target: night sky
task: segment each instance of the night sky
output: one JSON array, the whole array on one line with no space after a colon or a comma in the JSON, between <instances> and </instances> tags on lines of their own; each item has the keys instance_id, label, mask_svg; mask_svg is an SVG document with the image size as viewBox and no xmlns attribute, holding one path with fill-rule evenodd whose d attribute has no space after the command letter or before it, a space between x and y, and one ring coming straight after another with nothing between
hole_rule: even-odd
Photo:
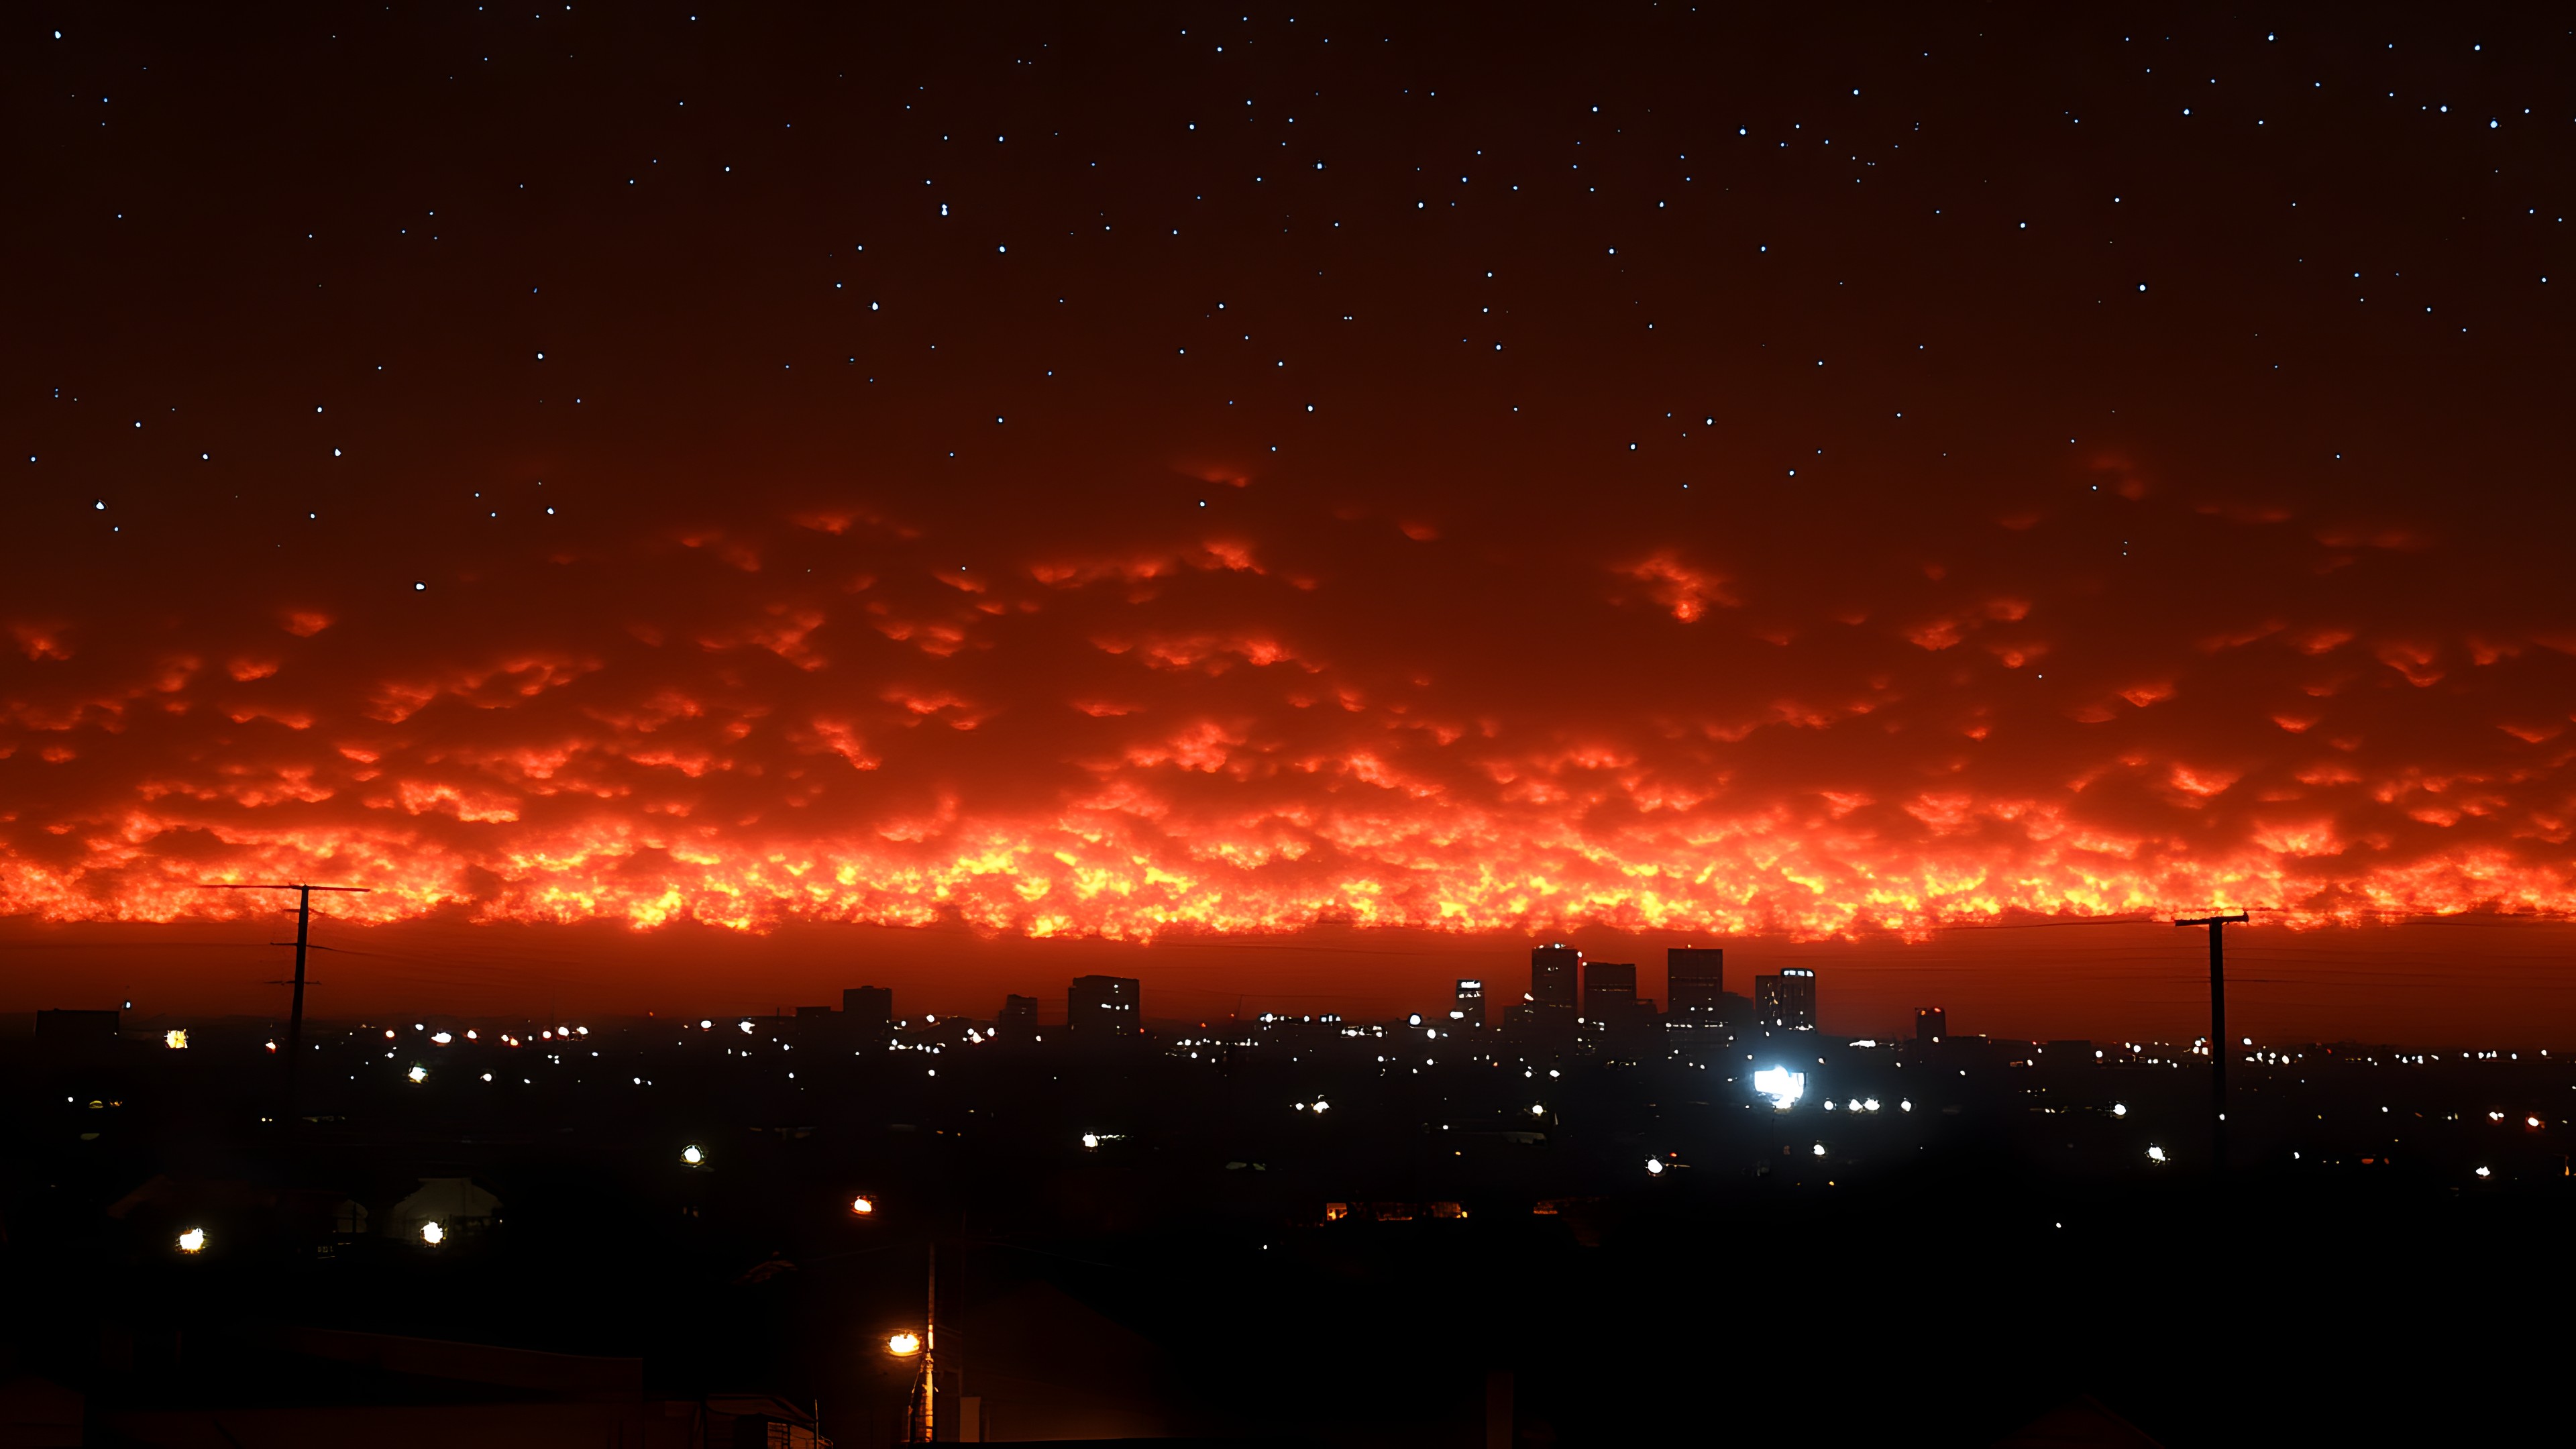
<instances>
[{"instance_id":1,"label":"night sky","mask_svg":"<svg viewBox=\"0 0 2576 1449\"><path fill-rule=\"evenodd\" d=\"M2524 1009L2472 922L2425 947L2405 916L2562 917L2576 901L2576 594L2569 589L2576 35L2548 7L2211 12L1793 7L780 9L399 3L383 7L20 7L0 40L8 128L0 398L0 905L27 1005L62 1005L140 970L260 1010L266 909L201 881L306 878L375 888L333 904L341 942L489 960L570 960L651 1000L732 999L901 959L908 988L994 984L1055 938L1092 966L1195 960L1210 992L1369 991L1395 953L1505 976L1530 937L1569 933L1616 960L1686 939L1874 962L1961 960L1957 927L2249 906L2296 950L2364 962L2388 940L2499 1022ZM2077 965L2072 999L2113 1024L2134 984ZM1346 963L1322 985L1270 964L1301 942ZM2061 968L2025 942L2101 938L2025 930L2010 954L2024 982ZM2148 938L2188 975L2195 941Z\"/></svg>"}]
</instances>

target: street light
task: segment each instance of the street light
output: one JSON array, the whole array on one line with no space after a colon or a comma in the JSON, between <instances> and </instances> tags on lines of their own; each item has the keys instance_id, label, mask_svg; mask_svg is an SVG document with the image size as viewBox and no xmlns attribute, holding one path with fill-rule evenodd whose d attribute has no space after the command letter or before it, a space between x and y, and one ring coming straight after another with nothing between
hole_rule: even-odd
<instances>
[{"instance_id":1,"label":"street light","mask_svg":"<svg viewBox=\"0 0 2576 1449\"><path fill-rule=\"evenodd\" d=\"M899 1331L887 1337L886 1344L887 1351L896 1357L909 1358L922 1352L923 1342L919 1335L908 1331Z\"/></svg>"},{"instance_id":2,"label":"street light","mask_svg":"<svg viewBox=\"0 0 2576 1449\"><path fill-rule=\"evenodd\" d=\"M434 1247L443 1243L446 1233L439 1222L433 1220L422 1223L421 1235L425 1244Z\"/></svg>"},{"instance_id":3,"label":"street light","mask_svg":"<svg viewBox=\"0 0 2576 1449\"><path fill-rule=\"evenodd\" d=\"M701 1149L694 1145L687 1145L681 1155L685 1164L694 1167L703 1165L705 1156Z\"/></svg>"},{"instance_id":4,"label":"street light","mask_svg":"<svg viewBox=\"0 0 2576 1449\"><path fill-rule=\"evenodd\" d=\"M876 1205L870 1196L862 1194L853 1198L850 1209L853 1214L862 1217L872 1215L876 1210Z\"/></svg>"},{"instance_id":5,"label":"street light","mask_svg":"<svg viewBox=\"0 0 2576 1449\"><path fill-rule=\"evenodd\" d=\"M187 1254L196 1254L202 1251L207 1241L207 1233L201 1227L192 1227L178 1235L177 1245L180 1251Z\"/></svg>"}]
</instances>

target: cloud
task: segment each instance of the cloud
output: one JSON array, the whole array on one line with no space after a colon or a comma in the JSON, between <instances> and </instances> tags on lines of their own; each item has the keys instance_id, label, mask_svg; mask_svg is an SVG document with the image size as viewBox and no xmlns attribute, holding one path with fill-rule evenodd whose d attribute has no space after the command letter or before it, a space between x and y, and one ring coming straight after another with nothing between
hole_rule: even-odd
<instances>
[{"instance_id":1,"label":"cloud","mask_svg":"<svg viewBox=\"0 0 2576 1449\"><path fill-rule=\"evenodd\" d=\"M1741 509L1691 532L1613 520L1568 529L1449 499L1436 548L1266 484L1222 531L1169 531L1138 509L1063 526L924 511L898 528L867 504L764 508L754 496L684 527L651 520L459 561L439 592L409 592L358 573L296 585L305 598L170 611L144 590L20 617L0 696L0 910L55 920L162 920L253 909L199 881L299 877L372 886L355 916L765 928L789 921L963 922L991 932L1141 939L1178 931L1286 931L1326 923L1480 930L1598 926L1832 936L2030 913L2085 916L2227 900L2320 922L2376 912L2567 908L2573 658L2530 643L2576 637L2554 600L2452 587L2455 550L2385 548L2322 581L2307 571L2314 541L2145 497L2113 501L2126 559L2072 509L1997 531L1990 501L1829 554L1798 546L1811 515ZM1762 619L1718 627L1754 598Z\"/></svg>"}]
</instances>

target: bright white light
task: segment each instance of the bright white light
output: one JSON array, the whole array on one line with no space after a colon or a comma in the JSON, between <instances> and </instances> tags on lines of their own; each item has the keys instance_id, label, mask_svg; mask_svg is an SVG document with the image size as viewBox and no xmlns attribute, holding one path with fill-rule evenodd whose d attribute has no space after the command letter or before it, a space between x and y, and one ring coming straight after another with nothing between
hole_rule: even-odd
<instances>
[{"instance_id":1,"label":"bright white light","mask_svg":"<svg viewBox=\"0 0 2576 1449\"><path fill-rule=\"evenodd\" d=\"M1650 1158L1645 1161L1645 1169L1651 1175L1660 1176L1666 1171L1665 1165L1661 1160Z\"/></svg>"},{"instance_id":2,"label":"bright white light","mask_svg":"<svg viewBox=\"0 0 2576 1449\"><path fill-rule=\"evenodd\" d=\"M1856 1099L1846 1103L1847 1110L1856 1112L1862 1110L1862 1104Z\"/></svg>"},{"instance_id":3,"label":"bright white light","mask_svg":"<svg viewBox=\"0 0 2576 1449\"><path fill-rule=\"evenodd\" d=\"M1328 1110L1330 1105L1326 1100L1319 1099L1312 1104L1312 1110L1319 1114Z\"/></svg>"},{"instance_id":4,"label":"bright white light","mask_svg":"<svg viewBox=\"0 0 2576 1449\"><path fill-rule=\"evenodd\" d=\"M187 1049L189 1045L188 1032L183 1029L165 1031L163 1039L165 1047L171 1049Z\"/></svg>"},{"instance_id":5,"label":"bright white light","mask_svg":"<svg viewBox=\"0 0 2576 1449\"><path fill-rule=\"evenodd\" d=\"M1546 1110L1543 1104L1533 1104L1531 1108L1531 1112L1534 1117L1542 1117L1546 1114Z\"/></svg>"},{"instance_id":6,"label":"bright white light","mask_svg":"<svg viewBox=\"0 0 2576 1449\"><path fill-rule=\"evenodd\" d=\"M2543 1125L2542 1120L2535 1115L2526 1117L2526 1125L2531 1128L2537 1129Z\"/></svg>"},{"instance_id":7,"label":"bright white light","mask_svg":"<svg viewBox=\"0 0 2576 1449\"><path fill-rule=\"evenodd\" d=\"M746 1034L752 1033L754 1029L752 1021L744 1020L739 1023L739 1030Z\"/></svg>"},{"instance_id":8,"label":"bright white light","mask_svg":"<svg viewBox=\"0 0 2576 1449\"><path fill-rule=\"evenodd\" d=\"M2115 1117L2126 1117L2128 1110L2124 1103L2115 1103L2111 1111Z\"/></svg>"},{"instance_id":9,"label":"bright white light","mask_svg":"<svg viewBox=\"0 0 2576 1449\"><path fill-rule=\"evenodd\" d=\"M1418 1013L1411 1013L1408 1018L1408 1024L1412 1026L1420 1026L1422 1022L1422 1016Z\"/></svg>"},{"instance_id":10,"label":"bright white light","mask_svg":"<svg viewBox=\"0 0 2576 1449\"><path fill-rule=\"evenodd\" d=\"M178 1235L177 1246L182 1253L194 1254L202 1252L208 1237L203 1228L193 1227Z\"/></svg>"},{"instance_id":11,"label":"bright white light","mask_svg":"<svg viewBox=\"0 0 2576 1449\"><path fill-rule=\"evenodd\" d=\"M1881 1110L1881 1102L1875 1098L1869 1098L1864 1101L1863 1106L1867 1112L1875 1113Z\"/></svg>"},{"instance_id":12,"label":"bright white light","mask_svg":"<svg viewBox=\"0 0 2576 1449\"><path fill-rule=\"evenodd\" d=\"M1909 1113L1913 1110L1913 1105L1910 1100L1901 1100L1900 1105L1900 1110Z\"/></svg>"},{"instance_id":13,"label":"bright white light","mask_svg":"<svg viewBox=\"0 0 2576 1449\"><path fill-rule=\"evenodd\" d=\"M2489 1168L2485 1166L2481 1166L2476 1169L2476 1176L2482 1179L2492 1176Z\"/></svg>"},{"instance_id":14,"label":"bright white light","mask_svg":"<svg viewBox=\"0 0 2576 1449\"><path fill-rule=\"evenodd\" d=\"M2151 1162L2161 1164L2167 1162L2167 1157L2161 1146L2151 1144L2147 1151L2147 1156Z\"/></svg>"},{"instance_id":15,"label":"bright white light","mask_svg":"<svg viewBox=\"0 0 2576 1449\"><path fill-rule=\"evenodd\" d=\"M1780 1067L1758 1069L1753 1076L1753 1085L1756 1092L1771 1099L1776 1110L1787 1110L1805 1094L1805 1073Z\"/></svg>"},{"instance_id":16,"label":"bright white light","mask_svg":"<svg viewBox=\"0 0 2576 1449\"><path fill-rule=\"evenodd\" d=\"M1812 1152L1813 1156L1822 1157L1827 1155L1827 1150L1824 1144L1820 1142L1813 1145Z\"/></svg>"},{"instance_id":17,"label":"bright white light","mask_svg":"<svg viewBox=\"0 0 2576 1449\"><path fill-rule=\"evenodd\" d=\"M706 1158L700 1148L694 1145L685 1146L681 1155L685 1164L693 1166L702 1165Z\"/></svg>"},{"instance_id":18,"label":"bright white light","mask_svg":"<svg viewBox=\"0 0 2576 1449\"><path fill-rule=\"evenodd\" d=\"M423 1222L421 1233L424 1242L431 1246L436 1246L443 1242L446 1235L442 1225L435 1221Z\"/></svg>"},{"instance_id":19,"label":"bright white light","mask_svg":"<svg viewBox=\"0 0 2576 1449\"><path fill-rule=\"evenodd\" d=\"M406 1074L409 1081L415 1084L423 1083L427 1075L426 1069L418 1065L413 1065Z\"/></svg>"},{"instance_id":20,"label":"bright white light","mask_svg":"<svg viewBox=\"0 0 2576 1449\"><path fill-rule=\"evenodd\" d=\"M1100 1142L1099 1135L1091 1133L1086 1133L1081 1136L1082 1145L1088 1150L1096 1150Z\"/></svg>"},{"instance_id":21,"label":"bright white light","mask_svg":"<svg viewBox=\"0 0 2576 1449\"><path fill-rule=\"evenodd\" d=\"M711 1019L701 1019L700 1026L702 1030L712 1028L712 1023Z\"/></svg>"},{"instance_id":22,"label":"bright white light","mask_svg":"<svg viewBox=\"0 0 2576 1449\"><path fill-rule=\"evenodd\" d=\"M451 1043L453 1038L450 1033L442 1031L432 1035L433 1042L443 1046Z\"/></svg>"}]
</instances>

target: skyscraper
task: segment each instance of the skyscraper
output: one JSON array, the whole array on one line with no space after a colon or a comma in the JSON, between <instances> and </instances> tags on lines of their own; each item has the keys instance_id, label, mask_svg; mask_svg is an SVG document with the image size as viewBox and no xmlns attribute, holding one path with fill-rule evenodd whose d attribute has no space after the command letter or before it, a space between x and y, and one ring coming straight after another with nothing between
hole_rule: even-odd
<instances>
[{"instance_id":1,"label":"skyscraper","mask_svg":"<svg viewBox=\"0 0 2576 1449\"><path fill-rule=\"evenodd\" d=\"M843 1024L846 1030L871 1037L880 1041L891 1028L893 1017L891 988L863 986L843 991L843 1011L848 1020Z\"/></svg>"},{"instance_id":2,"label":"skyscraper","mask_svg":"<svg viewBox=\"0 0 2576 1449\"><path fill-rule=\"evenodd\" d=\"M1005 1001L996 1020L995 1033L997 1037L1016 1041L1033 1039L1037 1033L1037 1014L1038 1002L1035 997L1006 993Z\"/></svg>"},{"instance_id":3,"label":"skyscraper","mask_svg":"<svg viewBox=\"0 0 2576 1449\"><path fill-rule=\"evenodd\" d=\"M1528 994L1529 1019L1542 1035L1550 1037L1569 1037L1574 1033L1582 956L1578 949L1558 943L1531 949L1531 982Z\"/></svg>"},{"instance_id":4,"label":"skyscraper","mask_svg":"<svg viewBox=\"0 0 2576 1449\"><path fill-rule=\"evenodd\" d=\"M1081 1038L1132 1036L1141 1031L1139 980L1097 974L1074 978L1068 995L1068 1029Z\"/></svg>"},{"instance_id":5,"label":"skyscraper","mask_svg":"<svg viewBox=\"0 0 2576 1449\"><path fill-rule=\"evenodd\" d=\"M1462 1029L1476 1030L1484 1028L1487 1024L1484 988L1481 980L1460 979L1456 982L1452 1009L1449 1014L1452 1025Z\"/></svg>"},{"instance_id":6,"label":"skyscraper","mask_svg":"<svg viewBox=\"0 0 2576 1449\"><path fill-rule=\"evenodd\" d=\"M1587 962L1584 967L1583 1015L1591 1020L1626 1022L1637 1010L1636 968L1633 963Z\"/></svg>"},{"instance_id":7,"label":"skyscraper","mask_svg":"<svg viewBox=\"0 0 2576 1449\"><path fill-rule=\"evenodd\" d=\"M1686 947L1668 949L1667 1021L1670 1025L1697 1030L1713 1030L1723 1026L1723 949Z\"/></svg>"},{"instance_id":8,"label":"skyscraper","mask_svg":"<svg viewBox=\"0 0 2576 1449\"><path fill-rule=\"evenodd\" d=\"M1755 978L1755 1009L1757 1025L1766 1030L1816 1030L1815 972L1802 968L1785 968L1777 975L1760 975Z\"/></svg>"}]
</instances>

